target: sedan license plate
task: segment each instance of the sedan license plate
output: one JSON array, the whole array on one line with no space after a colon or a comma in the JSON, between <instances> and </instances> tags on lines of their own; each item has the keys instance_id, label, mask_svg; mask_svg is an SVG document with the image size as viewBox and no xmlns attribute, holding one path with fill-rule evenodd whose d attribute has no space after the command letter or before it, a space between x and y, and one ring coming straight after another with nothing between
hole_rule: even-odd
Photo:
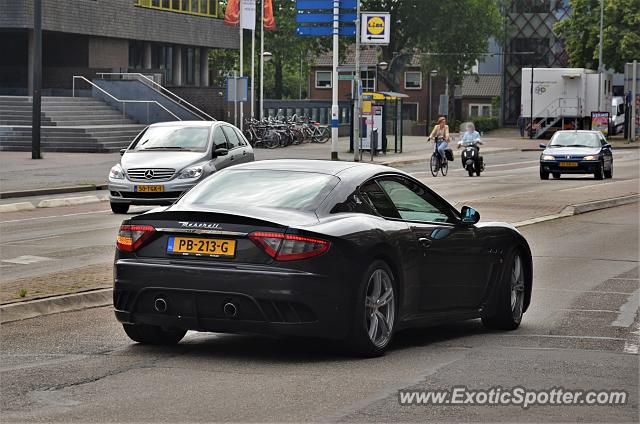
<instances>
[{"instance_id":1,"label":"sedan license plate","mask_svg":"<svg viewBox=\"0 0 640 424\"><path fill-rule=\"evenodd\" d=\"M217 256L225 256L232 257L235 255L236 241L234 240L211 239L205 238L177 237L171 235L168 240L167 248L167 252L171 254L194 255Z\"/></svg>"},{"instance_id":2,"label":"sedan license plate","mask_svg":"<svg viewBox=\"0 0 640 424\"><path fill-rule=\"evenodd\" d=\"M578 163L576 162L560 162L560 167L578 167Z\"/></svg>"},{"instance_id":3,"label":"sedan license plate","mask_svg":"<svg viewBox=\"0 0 640 424\"><path fill-rule=\"evenodd\" d=\"M135 186L135 191L138 192L164 192L164 186L162 185L137 185L139 186Z\"/></svg>"}]
</instances>

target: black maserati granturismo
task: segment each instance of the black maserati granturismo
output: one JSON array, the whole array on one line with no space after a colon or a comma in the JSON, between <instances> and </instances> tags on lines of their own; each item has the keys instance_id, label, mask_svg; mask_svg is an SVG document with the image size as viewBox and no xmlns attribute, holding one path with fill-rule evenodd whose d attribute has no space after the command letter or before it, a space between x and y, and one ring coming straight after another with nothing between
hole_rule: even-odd
<instances>
[{"instance_id":1,"label":"black maserati granturismo","mask_svg":"<svg viewBox=\"0 0 640 424\"><path fill-rule=\"evenodd\" d=\"M517 328L530 302L532 287L532 259L528 243L514 227L506 223L481 222L478 212L468 206L459 211L432 190L404 172L385 166L332 161L276 160L242 164L217 172L193 188L172 206L156 209L124 221L118 233L114 275L114 312L130 339L145 344L177 344L188 330L314 337L343 341L356 355L378 356L388 348L395 332L404 328L479 318L489 328L511 330Z\"/></svg>"}]
</instances>

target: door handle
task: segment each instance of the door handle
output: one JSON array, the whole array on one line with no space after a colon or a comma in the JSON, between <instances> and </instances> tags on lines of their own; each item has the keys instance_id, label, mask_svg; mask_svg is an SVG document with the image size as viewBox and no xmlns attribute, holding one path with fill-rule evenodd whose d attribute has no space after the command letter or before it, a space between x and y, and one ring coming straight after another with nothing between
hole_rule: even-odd
<instances>
[{"instance_id":1,"label":"door handle","mask_svg":"<svg viewBox=\"0 0 640 424\"><path fill-rule=\"evenodd\" d=\"M245 150L243 150L243 156L245 156L247 154Z\"/></svg>"},{"instance_id":2,"label":"door handle","mask_svg":"<svg viewBox=\"0 0 640 424\"><path fill-rule=\"evenodd\" d=\"M432 241L430 239L426 238L419 238L418 241L423 247L428 248L432 245Z\"/></svg>"}]
</instances>

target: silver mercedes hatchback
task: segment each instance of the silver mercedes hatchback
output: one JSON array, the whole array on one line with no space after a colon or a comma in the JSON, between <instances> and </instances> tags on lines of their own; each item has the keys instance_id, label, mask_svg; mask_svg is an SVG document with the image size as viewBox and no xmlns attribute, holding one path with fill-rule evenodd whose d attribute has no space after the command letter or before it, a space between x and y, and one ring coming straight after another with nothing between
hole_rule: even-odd
<instances>
[{"instance_id":1,"label":"silver mercedes hatchback","mask_svg":"<svg viewBox=\"0 0 640 424\"><path fill-rule=\"evenodd\" d=\"M239 129L232 125L221 121L182 121L153 124L143 130L126 149L121 150L122 159L111 170L108 178L111 208L114 213L123 214L127 212L130 205L166 205L171 204L199 182L216 171L235 164L254 161L253 149Z\"/></svg>"}]
</instances>

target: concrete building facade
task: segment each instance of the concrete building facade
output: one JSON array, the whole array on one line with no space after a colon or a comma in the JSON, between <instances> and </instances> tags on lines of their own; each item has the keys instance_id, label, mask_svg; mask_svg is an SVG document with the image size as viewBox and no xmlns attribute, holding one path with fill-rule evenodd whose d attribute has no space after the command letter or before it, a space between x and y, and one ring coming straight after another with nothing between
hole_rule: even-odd
<instances>
[{"instance_id":1,"label":"concrete building facade","mask_svg":"<svg viewBox=\"0 0 640 424\"><path fill-rule=\"evenodd\" d=\"M97 72L141 72L154 78L180 95L192 93L197 97L204 97L203 91L219 98L219 90L210 87L210 65L208 57L210 49L237 49L239 45L238 29L223 25L218 0L82 0L66 1L48 0L43 2L43 94L48 95L70 95L73 75L82 75L89 79L95 78ZM0 95L29 95L31 91L31 62L33 58L33 2L21 0L0 0Z\"/></svg>"}]
</instances>

